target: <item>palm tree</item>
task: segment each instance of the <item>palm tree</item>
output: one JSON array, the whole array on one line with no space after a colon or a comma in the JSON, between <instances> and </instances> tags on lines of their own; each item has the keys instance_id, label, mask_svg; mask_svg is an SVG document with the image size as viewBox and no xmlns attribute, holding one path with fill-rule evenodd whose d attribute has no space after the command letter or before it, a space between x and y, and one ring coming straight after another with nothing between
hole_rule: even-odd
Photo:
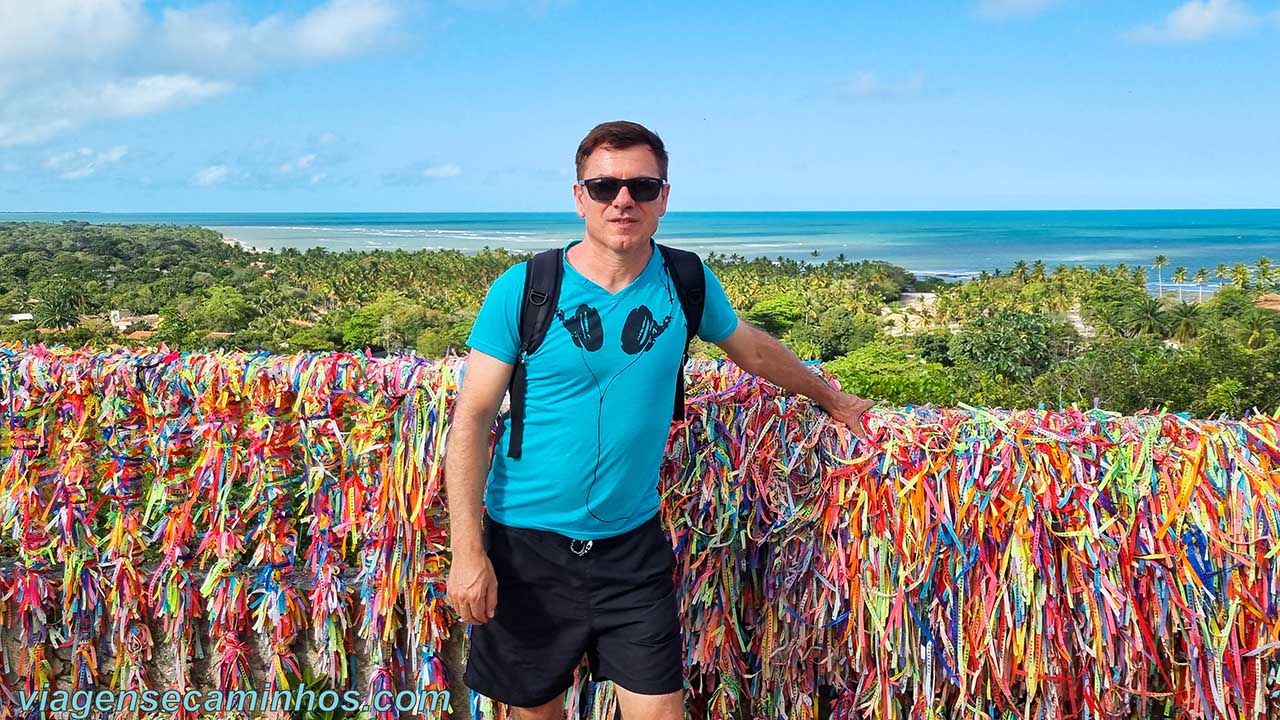
<instances>
[{"instance_id":1,"label":"palm tree","mask_svg":"<svg viewBox=\"0 0 1280 720\"><path fill-rule=\"evenodd\" d=\"M1243 264L1237 264L1232 267L1231 274L1232 281L1240 288L1246 288L1249 284L1251 273L1248 266Z\"/></svg>"},{"instance_id":2,"label":"palm tree","mask_svg":"<svg viewBox=\"0 0 1280 720\"><path fill-rule=\"evenodd\" d=\"M1277 324L1277 314L1257 307L1250 309L1241 316L1239 321L1246 336L1246 345L1251 349L1257 349L1265 345L1275 336Z\"/></svg>"},{"instance_id":3,"label":"palm tree","mask_svg":"<svg viewBox=\"0 0 1280 720\"><path fill-rule=\"evenodd\" d=\"M1229 276L1228 266L1225 264L1218 264L1214 269L1213 273L1219 284L1219 289L1224 280Z\"/></svg>"},{"instance_id":4,"label":"palm tree","mask_svg":"<svg viewBox=\"0 0 1280 720\"><path fill-rule=\"evenodd\" d=\"M33 315L38 326L44 328L65 328L74 327L79 321L79 315L86 304L83 289L65 278L57 277L44 283L35 291L36 301Z\"/></svg>"},{"instance_id":5,"label":"palm tree","mask_svg":"<svg viewBox=\"0 0 1280 720\"><path fill-rule=\"evenodd\" d=\"M1162 254L1155 256L1152 267L1157 270L1158 278L1158 295L1163 298L1162 279L1162 275L1161 270L1168 265L1169 262L1167 257Z\"/></svg>"},{"instance_id":6,"label":"palm tree","mask_svg":"<svg viewBox=\"0 0 1280 720\"><path fill-rule=\"evenodd\" d=\"M1170 324L1173 336L1178 342L1184 344L1195 338L1203 326L1203 320L1200 306L1192 303L1181 302L1172 308Z\"/></svg>"},{"instance_id":7,"label":"palm tree","mask_svg":"<svg viewBox=\"0 0 1280 720\"><path fill-rule=\"evenodd\" d=\"M1194 280L1198 287L1199 293L1199 301L1203 302L1203 296L1204 286L1207 280L1208 272L1205 268L1201 267L1197 271L1194 276Z\"/></svg>"},{"instance_id":8,"label":"palm tree","mask_svg":"<svg viewBox=\"0 0 1280 720\"><path fill-rule=\"evenodd\" d=\"M1136 334L1147 334L1163 336L1168 323L1168 319L1164 304L1159 298L1148 296L1143 296L1136 301L1134 305L1129 308L1124 320L1125 325L1129 332Z\"/></svg>"},{"instance_id":9,"label":"palm tree","mask_svg":"<svg viewBox=\"0 0 1280 720\"><path fill-rule=\"evenodd\" d=\"M1031 275L1034 280L1040 281L1044 281L1046 277L1046 271L1044 262L1038 259L1032 264Z\"/></svg>"},{"instance_id":10,"label":"palm tree","mask_svg":"<svg viewBox=\"0 0 1280 720\"><path fill-rule=\"evenodd\" d=\"M1268 285L1271 277L1272 267L1272 263L1267 256L1262 256L1256 261L1255 265L1257 272L1257 278L1259 286L1264 286Z\"/></svg>"},{"instance_id":11,"label":"palm tree","mask_svg":"<svg viewBox=\"0 0 1280 720\"><path fill-rule=\"evenodd\" d=\"M1176 268L1172 277L1172 282L1178 285L1179 302L1183 302L1183 289L1182 285L1186 283L1188 278L1188 270L1184 267L1180 266Z\"/></svg>"},{"instance_id":12,"label":"palm tree","mask_svg":"<svg viewBox=\"0 0 1280 720\"><path fill-rule=\"evenodd\" d=\"M1027 276L1028 268L1027 263L1023 260L1018 260L1013 267L1011 273L1020 283L1025 282Z\"/></svg>"}]
</instances>

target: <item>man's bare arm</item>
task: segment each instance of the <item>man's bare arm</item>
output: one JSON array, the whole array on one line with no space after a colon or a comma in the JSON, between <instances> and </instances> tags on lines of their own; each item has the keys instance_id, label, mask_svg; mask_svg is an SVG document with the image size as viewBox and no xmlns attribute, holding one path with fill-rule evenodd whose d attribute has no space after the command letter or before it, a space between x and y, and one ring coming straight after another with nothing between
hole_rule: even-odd
<instances>
[{"instance_id":1,"label":"man's bare arm","mask_svg":"<svg viewBox=\"0 0 1280 720\"><path fill-rule=\"evenodd\" d=\"M472 349L468 357L467 366L453 412L446 446L445 479L449 515L452 564L447 585L450 603L466 622L476 624L485 622L491 617L496 606L496 581L482 542L482 511L484 490L490 464L490 439L492 426L510 379L514 366Z\"/></svg>"}]
</instances>

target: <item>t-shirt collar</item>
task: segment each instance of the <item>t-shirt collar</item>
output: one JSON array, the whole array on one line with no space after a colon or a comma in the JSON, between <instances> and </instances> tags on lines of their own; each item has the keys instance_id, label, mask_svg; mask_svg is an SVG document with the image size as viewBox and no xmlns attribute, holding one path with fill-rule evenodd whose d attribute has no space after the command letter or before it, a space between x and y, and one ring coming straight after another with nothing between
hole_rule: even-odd
<instances>
[{"instance_id":1,"label":"t-shirt collar","mask_svg":"<svg viewBox=\"0 0 1280 720\"><path fill-rule=\"evenodd\" d=\"M563 260L566 276L573 278L578 283L596 291L608 293L605 289L579 272L568 260L568 249L584 241L579 238L571 241L564 246ZM611 294L616 297L635 286L661 262L660 253L657 249L655 240L651 237L649 241L651 249L651 257L645 267L633 281L616 293Z\"/></svg>"}]
</instances>

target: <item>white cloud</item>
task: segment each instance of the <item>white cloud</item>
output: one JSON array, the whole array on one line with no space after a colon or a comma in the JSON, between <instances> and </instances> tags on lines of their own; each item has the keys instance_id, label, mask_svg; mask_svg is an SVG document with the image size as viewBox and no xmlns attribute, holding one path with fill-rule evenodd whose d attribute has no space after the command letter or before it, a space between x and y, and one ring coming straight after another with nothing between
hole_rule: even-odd
<instances>
[{"instance_id":1,"label":"white cloud","mask_svg":"<svg viewBox=\"0 0 1280 720\"><path fill-rule=\"evenodd\" d=\"M1015 16L1028 16L1038 14L1060 0L980 0L979 7L980 14L990 19L1003 19Z\"/></svg>"},{"instance_id":2,"label":"white cloud","mask_svg":"<svg viewBox=\"0 0 1280 720\"><path fill-rule=\"evenodd\" d=\"M0 93L0 114L0 147L43 142L97 120L142 115L197 103L229 91L232 87L227 83L205 80L187 75L153 75L100 80L89 82L67 81L43 87L33 87L8 99Z\"/></svg>"},{"instance_id":3,"label":"white cloud","mask_svg":"<svg viewBox=\"0 0 1280 720\"><path fill-rule=\"evenodd\" d=\"M1160 21L1135 28L1126 35L1131 41L1143 43L1182 43L1199 41L1214 37L1242 34L1256 28L1261 22L1259 17L1246 5L1238 0L1189 0L1176 8Z\"/></svg>"},{"instance_id":4,"label":"white cloud","mask_svg":"<svg viewBox=\"0 0 1280 720\"><path fill-rule=\"evenodd\" d=\"M39 143L102 119L148 114L201 102L227 92L273 66L328 61L376 49L390 36L401 13L400 0L327 0L302 16L276 14L254 22L238 19L231 6L217 1L184 9L165 9L158 18L148 12L143 0L0 0L0 143L0 147Z\"/></svg>"},{"instance_id":5,"label":"white cloud","mask_svg":"<svg viewBox=\"0 0 1280 720\"><path fill-rule=\"evenodd\" d=\"M167 108L183 106L199 102L231 90L229 83L201 79L183 74L173 75L154 75L106 82L95 88L94 104L104 108L103 114L109 117L121 117L153 113Z\"/></svg>"},{"instance_id":6,"label":"white cloud","mask_svg":"<svg viewBox=\"0 0 1280 720\"><path fill-rule=\"evenodd\" d=\"M418 163L384 174L383 181L389 185L417 185L457 177L463 174L463 167L455 163L424 164Z\"/></svg>"},{"instance_id":7,"label":"white cloud","mask_svg":"<svg viewBox=\"0 0 1280 720\"><path fill-rule=\"evenodd\" d=\"M204 168L195 174L192 179L193 184L204 187L209 187L217 185L225 181L229 175L231 169L226 165L213 165Z\"/></svg>"},{"instance_id":8,"label":"white cloud","mask_svg":"<svg viewBox=\"0 0 1280 720\"><path fill-rule=\"evenodd\" d=\"M918 95L924 90L927 82L927 75L923 72L919 72L900 82L887 82L881 79L876 73L869 71L862 71L857 73L848 81L838 87L839 94L859 98L891 98Z\"/></svg>"},{"instance_id":9,"label":"white cloud","mask_svg":"<svg viewBox=\"0 0 1280 720\"><path fill-rule=\"evenodd\" d=\"M458 176L462 174L462 167L456 164L451 163L430 166L423 169L420 174L424 179L438 179L454 177Z\"/></svg>"},{"instance_id":10,"label":"white cloud","mask_svg":"<svg viewBox=\"0 0 1280 720\"><path fill-rule=\"evenodd\" d=\"M103 152L97 152L89 148L83 148L73 151L68 151L49 156L42 165L45 169L56 174L60 178L70 180L81 179L92 175L98 171L117 163L127 155L129 147L120 145Z\"/></svg>"},{"instance_id":11,"label":"white cloud","mask_svg":"<svg viewBox=\"0 0 1280 720\"><path fill-rule=\"evenodd\" d=\"M61 59L102 60L114 56L139 39L143 9L141 0L0 0L0 16L5 19L0 25L0 66L47 62Z\"/></svg>"},{"instance_id":12,"label":"white cloud","mask_svg":"<svg viewBox=\"0 0 1280 720\"><path fill-rule=\"evenodd\" d=\"M205 170L225 166L226 172L215 170L207 176L199 175L190 179L193 184L202 185L201 178L218 184L240 188L304 188L332 178L336 170L348 160L335 136L331 144L323 145L322 138L310 138L300 142L290 140L280 141L265 137L260 137L248 142L240 149L226 148L205 160Z\"/></svg>"},{"instance_id":13,"label":"white cloud","mask_svg":"<svg viewBox=\"0 0 1280 720\"><path fill-rule=\"evenodd\" d=\"M158 31L158 43L164 54L206 71L220 71L243 75L259 69L262 65L323 61L347 57L373 49L386 40L400 15L399 4L390 0L329 0L300 18L291 19L281 15L271 15L255 23L244 22L235 17L230 6L218 4L201 5L186 9L164 9Z\"/></svg>"},{"instance_id":14,"label":"white cloud","mask_svg":"<svg viewBox=\"0 0 1280 720\"><path fill-rule=\"evenodd\" d=\"M309 153L294 160L291 160L281 164L278 169L280 173L287 174L292 174L296 172L303 172L309 169L313 164L318 156L314 153Z\"/></svg>"},{"instance_id":15,"label":"white cloud","mask_svg":"<svg viewBox=\"0 0 1280 720\"><path fill-rule=\"evenodd\" d=\"M398 13L394 5L386 0L334 0L316 9L301 19L294 34L296 49L305 57L320 59L340 57L365 51L375 46L397 17Z\"/></svg>"}]
</instances>

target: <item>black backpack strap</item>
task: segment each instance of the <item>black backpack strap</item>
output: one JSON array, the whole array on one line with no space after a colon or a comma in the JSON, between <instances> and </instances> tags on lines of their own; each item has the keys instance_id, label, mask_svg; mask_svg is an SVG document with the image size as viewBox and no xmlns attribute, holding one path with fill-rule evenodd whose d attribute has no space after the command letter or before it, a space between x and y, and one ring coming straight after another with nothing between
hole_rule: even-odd
<instances>
[{"instance_id":1,"label":"black backpack strap","mask_svg":"<svg viewBox=\"0 0 1280 720\"><path fill-rule=\"evenodd\" d=\"M689 345L699 330L705 304L705 290L706 282L701 259L695 253L658 244L657 246L661 253L676 290L686 320L687 332L684 352L676 380L676 391L673 415L675 421L683 421L685 414L685 401L684 367L687 362Z\"/></svg>"},{"instance_id":2,"label":"black backpack strap","mask_svg":"<svg viewBox=\"0 0 1280 720\"><path fill-rule=\"evenodd\" d=\"M527 360L540 346L553 319L558 303L563 273L563 249L542 251L526 262L526 273L522 303L519 316L520 344L509 386L510 398L509 414L510 418L510 436L507 457L520 459L525 417L527 382Z\"/></svg>"}]
</instances>

